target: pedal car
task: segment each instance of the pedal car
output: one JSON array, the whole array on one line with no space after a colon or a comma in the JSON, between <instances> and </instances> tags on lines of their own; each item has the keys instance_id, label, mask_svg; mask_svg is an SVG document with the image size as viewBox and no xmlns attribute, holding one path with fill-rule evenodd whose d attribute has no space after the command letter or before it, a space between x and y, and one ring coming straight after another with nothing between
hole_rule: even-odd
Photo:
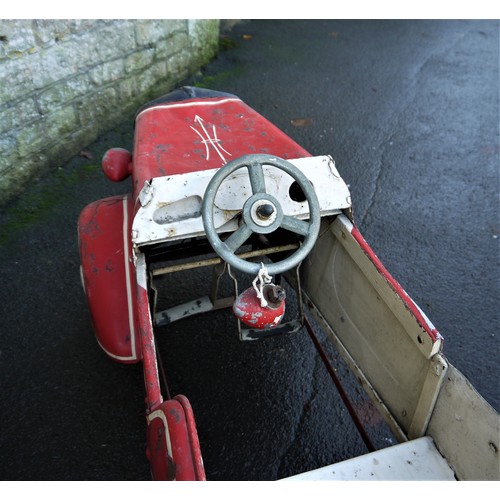
<instances>
[{"instance_id":1,"label":"pedal car","mask_svg":"<svg viewBox=\"0 0 500 500\"><path fill-rule=\"evenodd\" d=\"M107 356L120 363L142 363L145 379L147 454L154 479L206 480L194 414L186 395L162 395L154 331L182 318L223 308L231 309L236 333L242 341L256 341L270 335L287 335L291 343L296 332L305 328L315 341L310 321L318 322L387 421L399 444L346 461L294 476L288 479L499 479L499 417L442 353L442 337L430 321L385 268L360 233L353 220L350 193L331 156L313 156L235 95L185 86L141 108L136 115L134 153L118 148L107 151L101 164L107 178L119 182L131 176L132 188L130 194L102 199L83 208L78 223L82 279L97 341ZM205 266L213 268L211 288L206 295L159 310L159 277ZM284 321L287 298L285 283L294 290L299 303L297 316ZM233 291L229 297L220 297L219 280L229 277Z\"/></svg>"}]
</instances>

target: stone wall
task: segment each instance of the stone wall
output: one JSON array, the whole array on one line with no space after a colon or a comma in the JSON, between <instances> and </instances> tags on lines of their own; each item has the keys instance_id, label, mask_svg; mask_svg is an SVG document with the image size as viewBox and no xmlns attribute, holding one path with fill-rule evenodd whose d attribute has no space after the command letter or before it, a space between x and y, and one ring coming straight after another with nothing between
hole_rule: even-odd
<instances>
[{"instance_id":1,"label":"stone wall","mask_svg":"<svg viewBox=\"0 0 500 500\"><path fill-rule=\"evenodd\" d=\"M218 49L219 20L171 20L0 20L0 205L4 204L22 189L28 180L51 167L58 167L105 131L126 117L147 100L167 92L213 57Z\"/></svg>"}]
</instances>

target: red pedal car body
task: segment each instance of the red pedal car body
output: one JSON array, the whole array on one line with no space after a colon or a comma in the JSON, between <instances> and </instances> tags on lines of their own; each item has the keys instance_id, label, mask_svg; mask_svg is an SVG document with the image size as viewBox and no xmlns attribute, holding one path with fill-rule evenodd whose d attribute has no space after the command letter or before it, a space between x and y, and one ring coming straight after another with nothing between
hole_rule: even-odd
<instances>
[{"instance_id":1,"label":"red pedal car body","mask_svg":"<svg viewBox=\"0 0 500 500\"><path fill-rule=\"evenodd\" d=\"M447 362L441 351L442 339L436 329L376 257L353 223L349 191L330 156L313 156L235 95L185 86L141 108L136 115L133 153L117 148L109 150L102 160L103 171L110 180L118 182L131 177L132 191L125 196L114 196L91 203L82 210L78 223L82 279L98 344L109 357L122 364L143 363L146 396L147 454L154 479L206 480L193 409L185 396L166 397L161 391L155 334L158 328L188 316L231 307L239 339L253 342L270 335L286 334L293 343L293 334L305 326L313 338L310 316L322 326L389 424L397 439L413 448L396 448L376 461L398 464L388 468L402 478L409 472L423 479L497 477L499 458L474 451L478 438L498 449L498 415L470 389L464 390L463 376ZM154 282L161 276L203 266L214 268L210 294L157 311L158 290ZM298 300L297 317L285 320L287 296L282 278L294 288ZM235 290L231 297L219 298L219 278L228 275ZM469 407L473 399L475 413L449 423L446 415ZM417 451L427 458L412 467L406 456ZM477 421L486 422L479 434L467 434ZM249 277L251 285L241 291L239 273ZM340 464L345 478L357 468ZM321 479L323 472L313 471L303 478Z\"/></svg>"}]
</instances>

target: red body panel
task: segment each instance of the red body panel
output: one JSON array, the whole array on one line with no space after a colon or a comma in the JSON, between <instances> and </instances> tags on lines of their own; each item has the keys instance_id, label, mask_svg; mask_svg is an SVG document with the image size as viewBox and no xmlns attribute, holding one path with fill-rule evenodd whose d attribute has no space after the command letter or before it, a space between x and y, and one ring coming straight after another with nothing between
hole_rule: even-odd
<instances>
[{"instance_id":1,"label":"red body panel","mask_svg":"<svg viewBox=\"0 0 500 500\"><path fill-rule=\"evenodd\" d=\"M183 396L177 396L177 399L164 401L157 409L148 416L147 443L147 456L150 461L153 479L158 480L182 480L186 481L205 480L205 476L198 438L192 417L191 408L187 399Z\"/></svg>"},{"instance_id":2,"label":"red body panel","mask_svg":"<svg viewBox=\"0 0 500 500\"><path fill-rule=\"evenodd\" d=\"M91 203L81 212L78 223L78 231L83 282L98 343L111 358L122 363L135 363L142 359L141 342L138 333L135 276L135 269L131 260L131 243L130 232L132 217L132 206L130 196L115 196Z\"/></svg>"},{"instance_id":3,"label":"red body panel","mask_svg":"<svg viewBox=\"0 0 500 500\"><path fill-rule=\"evenodd\" d=\"M147 279L144 258L144 254L139 254L136 263L137 267L136 274L136 293L137 301L138 329L141 341L143 362L144 380L146 391L146 402L147 410L151 411L157 408L161 404L163 400L160 387L156 348L148 290L146 282Z\"/></svg>"},{"instance_id":4,"label":"red body panel","mask_svg":"<svg viewBox=\"0 0 500 500\"><path fill-rule=\"evenodd\" d=\"M155 105L145 109L136 117L135 140L133 158L134 199L137 197L145 182L152 178L217 168L234 159L246 154L263 153L272 154L288 160L311 155L280 130L238 98L200 98Z\"/></svg>"}]
</instances>

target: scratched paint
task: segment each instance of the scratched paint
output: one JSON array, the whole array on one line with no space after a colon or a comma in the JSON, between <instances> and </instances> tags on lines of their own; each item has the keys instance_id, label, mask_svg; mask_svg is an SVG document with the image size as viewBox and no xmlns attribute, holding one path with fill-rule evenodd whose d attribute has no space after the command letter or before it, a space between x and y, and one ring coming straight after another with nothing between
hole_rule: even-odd
<instances>
[{"instance_id":1,"label":"scratched paint","mask_svg":"<svg viewBox=\"0 0 500 500\"><path fill-rule=\"evenodd\" d=\"M135 298L135 286L130 285L133 280L134 270L129 258L131 252L130 231L130 214L132 209L130 196L119 195L101 200L89 205L81 212L78 223L78 234L81 264L81 272L97 342L110 358L123 363L136 363L142 359L138 336L136 335Z\"/></svg>"},{"instance_id":2,"label":"scratched paint","mask_svg":"<svg viewBox=\"0 0 500 500\"><path fill-rule=\"evenodd\" d=\"M201 196L193 195L168 203L157 203L158 207L153 214L153 219L156 224L170 224L184 221L195 218L201 217L201 210L202 200Z\"/></svg>"},{"instance_id":3,"label":"scratched paint","mask_svg":"<svg viewBox=\"0 0 500 500\"><path fill-rule=\"evenodd\" d=\"M211 136L209 131L210 127L209 125L205 126L204 119L197 114L194 119L194 123L200 126L202 132L193 126L190 126L191 129L198 134L202 142L205 146L205 152L206 160L209 161L210 159L210 153L211 149L209 145L213 148L222 161L223 165L227 163L226 157L224 155L228 156L232 156L222 145L221 141L217 135L217 129L215 124L212 124Z\"/></svg>"},{"instance_id":4,"label":"scratched paint","mask_svg":"<svg viewBox=\"0 0 500 500\"><path fill-rule=\"evenodd\" d=\"M187 102L171 101L146 107L137 115L135 123L136 137L133 160L134 168L133 176L134 197L136 199L145 181L167 175L187 173L219 168L230 160L252 152L268 151L281 157L290 158L310 157L309 153L238 98L234 97L191 99Z\"/></svg>"},{"instance_id":5,"label":"scratched paint","mask_svg":"<svg viewBox=\"0 0 500 500\"><path fill-rule=\"evenodd\" d=\"M274 309L267 307L262 307L259 299L254 288L250 287L239 295L235 301L232 310L236 317L243 323L255 329L262 329L273 328L279 325L284 315L285 307L285 300L278 307Z\"/></svg>"}]
</instances>

